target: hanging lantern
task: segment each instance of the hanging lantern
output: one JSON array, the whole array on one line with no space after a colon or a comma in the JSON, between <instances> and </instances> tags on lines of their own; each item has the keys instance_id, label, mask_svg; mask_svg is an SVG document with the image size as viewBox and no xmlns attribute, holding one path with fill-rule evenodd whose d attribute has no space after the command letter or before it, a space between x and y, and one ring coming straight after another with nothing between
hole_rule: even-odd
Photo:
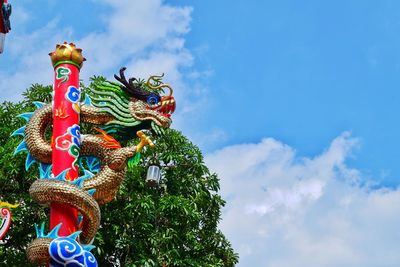
<instances>
[{"instance_id":1,"label":"hanging lantern","mask_svg":"<svg viewBox=\"0 0 400 267\"><path fill-rule=\"evenodd\" d=\"M158 186L158 185L160 181L161 174L160 173L160 167L157 165L150 165L147 172L146 181L147 184L152 187Z\"/></svg>"},{"instance_id":2,"label":"hanging lantern","mask_svg":"<svg viewBox=\"0 0 400 267\"><path fill-rule=\"evenodd\" d=\"M7 3L7 0L0 0L1 5L0 16L0 55L4 50L5 36L11 29L10 18L12 10L11 4Z\"/></svg>"}]
</instances>

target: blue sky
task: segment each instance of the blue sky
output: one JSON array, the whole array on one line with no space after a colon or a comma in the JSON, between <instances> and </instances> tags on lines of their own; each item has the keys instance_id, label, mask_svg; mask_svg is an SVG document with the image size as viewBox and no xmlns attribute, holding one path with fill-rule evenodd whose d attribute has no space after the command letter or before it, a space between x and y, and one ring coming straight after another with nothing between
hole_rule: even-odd
<instances>
[{"instance_id":1,"label":"blue sky","mask_svg":"<svg viewBox=\"0 0 400 267\"><path fill-rule=\"evenodd\" d=\"M140 1L70 1L67 7L55 1L13 0L12 32L7 36L5 52L0 58L0 100L18 100L22 91L32 83L51 83L52 71L48 54L56 44L65 40L75 42L82 48L88 60L82 70L84 82L92 75L104 75L110 78L123 64L133 76L146 77L151 74L165 72L169 83L174 85L178 106L173 127L180 129L204 150L208 164L221 178L221 193L228 201L220 226L241 256L240 266L317 266L397 266L400 237L396 234L400 219L399 163L400 159L397 119L400 107L400 94L397 88L400 83L400 3L393 1L233 1L162 1L158 0Z\"/></svg>"},{"instance_id":2,"label":"blue sky","mask_svg":"<svg viewBox=\"0 0 400 267\"><path fill-rule=\"evenodd\" d=\"M384 184L394 186L398 184L400 154L396 145L400 131L396 124L396 117L399 112L400 94L397 88L399 81L399 48L400 43L398 5L385 1L336 1L332 3L317 1L298 2L294 1L235 1L228 5L223 1L211 1L208 6L202 1L190 1L194 6L192 30L188 35L188 46L195 48L201 44L208 50L200 56L197 65L214 70L214 75L208 80L211 92L221 101L210 109L206 121L214 125L220 124L230 134L227 143L255 141L266 135L275 137L295 147L301 155L313 155L341 131L350 131L361 140L361 147L352 163ZM222 113L221 106L227 110Z\"/></svg>"}]
</instances>

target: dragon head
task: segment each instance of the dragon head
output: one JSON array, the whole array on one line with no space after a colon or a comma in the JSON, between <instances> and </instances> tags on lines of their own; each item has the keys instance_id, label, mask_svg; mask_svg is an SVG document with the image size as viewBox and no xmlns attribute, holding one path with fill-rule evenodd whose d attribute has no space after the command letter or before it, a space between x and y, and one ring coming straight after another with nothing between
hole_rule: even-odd
<instances>
[{"instance_id":1,"label":"dragon head","mask_svg":"<svg viewBox=\"0 0 400 267\"><path fill-rule=\"evenodd\" d=\"M114 75L115 78L122 84L122 88L126 94L130 96L130 107L131 115L136 119L141 121L150 120L162 127L167 128L171 125L171 115L175 110L175 98L172 96L173 90L168 84L164 84L160 81L163 76L153 76L149 77L146 83L141 83L135 78L131 78L127 81L124 74L126 67L120 69L120 76ZM161 96L159 92L164 90L165 87L169 90L169 95L165 96Z\"/></svg>"},{"instance_id":2,"label":"dragon head","mask_svg":"<svg viewBox=\"0 0 400 267\"><path fill-rule=\"evenodd\" d=\"M116 133L121 136L130 137L140 130L147 129L151 130L157 134L162 133L162 128L168 128L171 124L171 114L175 111L176 105L174 97L172 96L173 90L170 85L162 83L162 76L150 76L146 82L133 78L126 79L124 72L126 68L120 68L119 75L113 75L119 83L112 82L104 80L93 79L93 85L89 89L89 93L92 105L100 109L101 112L105 112L111 114L115 119L109 122L102 128L110 133Z\"/></svg>"}]
</instances>

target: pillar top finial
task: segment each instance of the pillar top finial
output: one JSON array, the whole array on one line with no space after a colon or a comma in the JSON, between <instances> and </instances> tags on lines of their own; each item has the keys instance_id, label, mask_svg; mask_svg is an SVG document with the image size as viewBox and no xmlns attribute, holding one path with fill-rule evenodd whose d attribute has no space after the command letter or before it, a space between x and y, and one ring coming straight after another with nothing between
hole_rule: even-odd
<instances>
[{"instance_id":1,"label":"pillar top finial","mask_svg":"<svg viewBox=\"0 0 400 267\"><path fill-rule=\"evenodd\" d=\"M49 53L54 68L63 63L68 63L72 64L76 66L80 69L81 68L83 63L86 59L83 57L82 53L82 49L75 47L77 46L73 43L69 43L65 42L62 44L57 44L54 52Z\"/></svg>"}]
</instances>

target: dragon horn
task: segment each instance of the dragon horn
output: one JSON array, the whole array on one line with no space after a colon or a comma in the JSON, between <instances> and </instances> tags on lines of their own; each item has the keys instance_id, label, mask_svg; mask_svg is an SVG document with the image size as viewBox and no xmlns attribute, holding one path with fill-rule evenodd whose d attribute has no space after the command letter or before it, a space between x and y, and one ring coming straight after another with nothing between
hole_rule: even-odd
<instances>
[{"instance_id":1,"label":"dragon horn","mask_svg":"<svg viewBox=\"0 0 400 267\"><path fill-rule=\"evenodd\" d=\"M124 85L127 86L129 86L129 84L126 79L124 73L124 72L126 69L126 67L122 67L119 72L120 76L119 76L115 74L114 75L115 79L116 79Z\"/></svg>"},{"instance_id":2,"label":"dragon horn","mask_svg":"<svg viewBox=\"0 0 400 267\"><path fill-rule=\"evenodd\" d=\"M161 79L163 76L164 78L164 73L160 74L162 75L153 75L149 77L146 83L146 85L150 88L154 90L161 90L164 88L168 88L170 92L169 96L172 96L173 92L173 90L171 86L167 84L165 84L161 83ZM151 81L158 82L160 82L161 84L154 86L152 83L151 85Z\"/></svg>"}]
</instances>

